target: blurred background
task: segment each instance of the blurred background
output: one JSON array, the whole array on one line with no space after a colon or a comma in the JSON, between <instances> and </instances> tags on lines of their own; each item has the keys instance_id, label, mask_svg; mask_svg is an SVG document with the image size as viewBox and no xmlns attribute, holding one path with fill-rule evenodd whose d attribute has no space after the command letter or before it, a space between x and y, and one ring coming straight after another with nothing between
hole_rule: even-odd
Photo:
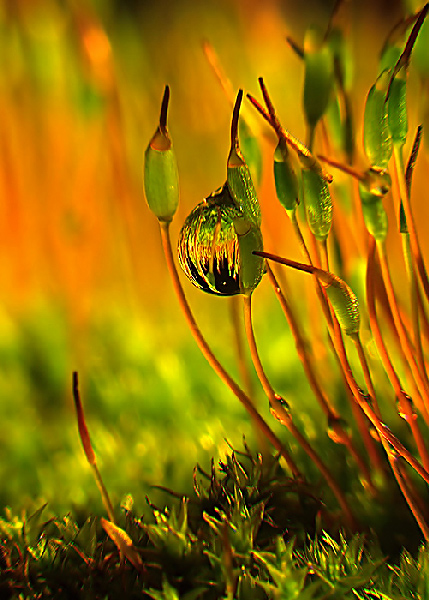
<instances>
[{"instance_id":1,"label":"blurred background","mask_svg":"<svg viewBox=\"0 0 429 600\"><path fill-rule=\"evenodd\" d=\"M152 501L161 497L150 486L160 483L184 492L190 489L192 469L197 461L205 468L229 449L226 440L240 450L243 436L253 444L252 426L236 400L213 375L196 348L174 299L161 250L157 223L145 204L142 183L142 155L157 125L164 85L170 84L169 128L174 142L181 180L181 204L172 226L174 240L189 210L224 182L232 108L204 54L203 42L209 40L233 86L260 97L256 78L263 75L284 126L303 140L305 133L302 105L303 66L286 41L287 34L302 46L305 29L312 23L326 29L334 2L285 0L185 0L148 2L143 0L2 0L0 10L0 506L37 506L45 500L56 510L80 509L88 500L94 510L103 509L83 455L77 433L71 393L71 372L79 370L83 403L102 474L115 502L130 492L142 508L147 493ZM366 94L377 74L378 57L387 33L405 13L402 2L348 1L348 40L353 58L353 112L358 124ZM280 327L281 316L265 281L255 293L255 326L267 367L280 388L310 408L312 401L286 327ZM274 200L271 170L272 136L249 105L244 109L260 138L267 159L260 190L267 244L300 260L299 248L292 242L290 224ZM222 361L236 374L228 300L206 296L183 282L200 324ZM357 167L365 168L357 125ZM301 278L291 276L291 285L299 294ZM424 166L416 170L416 185L424 179ZM428 209L419 205L422 220ZM417 115L409 128L417 126Z\"/></svg>"}]
</instances>

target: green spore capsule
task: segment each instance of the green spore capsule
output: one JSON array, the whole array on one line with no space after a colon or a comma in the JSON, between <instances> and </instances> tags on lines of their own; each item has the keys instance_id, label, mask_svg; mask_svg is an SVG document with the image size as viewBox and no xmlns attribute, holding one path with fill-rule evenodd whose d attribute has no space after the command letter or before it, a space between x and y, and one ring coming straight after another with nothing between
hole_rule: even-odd
<instances>
[{"instance_id":1,"label":"green spore capsule","mask_svg":"<svg viewBox=\"0 0 429 600\"><path fill-rule=\"evenodd\" d=\"M309 168L303 168L301 172L302 178L303 196L306 219L309 227L316 239L322 241L327 239L332 223L333 214L332 202L327 182L323 178L317 171Z\"/></svg>"},{"instance_id":2,"label":"green spore capsule","mask_svg":"<svg viewBox=\"0 0 429 600\"><path fill-rule=\"evenodd\" d=\"M231 127L231 145L227 163L227 183L232 197L237 206L246 217L260 227L261 223L261 213L256 191L254 186L249 168L240 149L238 133L239 113L243 94L241 89L237 96L233 112Z\"/></svg>"},{"instance_id":3,"label":"green spore capsule","mask_svg":"<svg viewBox=\"0 0 429 600\"><path fill-rule=\"evenodd\" d=\"M235 231L238 237L239 253L239 280L241 293L248 295L252 293L261 280L265 269L265 263L264 259L252 253L255 251L263 251L263 242L261 230L245 217L239 217L233 221Z\"/></svg>"},{"instance_id":4,"label":"green spore capsule","mask_svg":"<svg viewBox=\"0 0 429 600\"><path fill-rule=\"evenodd\" d=\"M401 71L393 80L391 84L389 94L387 106L388 118L388 126L393 143L401 145L405 144L408 131L407 106L406 103L406 75L404 71Z\"/></svg>"},{"instance_id":5,"label":"green spore capsule","mask_svg":"<svg viewBox=\"0 0 429 600\"><path fill-rule=\"evenodd\" d=\"M344 125L342 119L339 100L337 96L334 96L329 103L327 109L326 114L326 118L329 131L332 142L335 147L341 150L343 149L344 143L345 134L344 129Z\"/></svg>"},{"instance_id":6,"label":"green spore capsule","mask_svg":"<svg viewBox=\"0 0 429 600\"><path fill-rule=\"evenodd\" d=\"M323 41L323 36L319 30L312 27L306 31L304 42L304 63L305 67L303 101L304 111L307 122L310 128L314 129L317 123L326 111L333 87L334 76L332 55L330 49Z\"/></svg>"},{"instance_id":7,"label":"green spore capsule","mask_svg":"<svg viewBox=\"0 0 429 600\"><path fill-rule=\"evenodd\" d=\"M358 187L364 221L368 231L377 241L385 241L388 229L388 221L387 214L383 205L382 198L389 192L391 185L391 179L389 175L386 171L379 171L375 169L368 169L366 180L360 182Z\"/></svg>"},{"instance_id":8,"label":"green spore capsule","mask_svg":"<svg viewBox=\"0 0 429 600\"><path fill-rule=\"evenodd\" d=\"M251 220L259 227L262 220L259 202L257 196L256 190L252 180L249 168L239 150L233 150L230 154L228 161L227 172L227 182L231 196L241 212Z\"/></svg>"},{"instance_id":9,"label":"green spore capsule","mask_svg":"<svg viewBox=\"0 0 429 600\"><path fill-rule=\"evenodd\" d=\"M353 78L353 59L349 40L342 28L334 26L330 31L327 41L332 55L333 65L335 78L338 82L338 75L340 75L342 80L342 86L347 90L351 89Z\"/></svg>"},{"instance_id":10,"label":"green spore capsule","mask_svg":"<svg viewBox=\"0 0 429 600\"><path fill-rule=\"evenodd\" d=\"M429 55L428 51L429 45L429 19L426 18L421 27L413 48L413 65L422 79L429 79Z\"/></svg>"},{"instance_id":11,"label":"green spore capsule","mask_svg":"<svg viewBox=\"0 0 429 600\"><path fill-rule=\"evenodd\" d=\"M298 205L298 183L297 176L293 167L289 153L283 141L278 143L274 155L274 175L276 194L281 204L285 209L290 218Z\"/></svg>"},{"instance_id":12,"label":"green spore capsule","mask_svg":"<svg viewBox=\"0 0 429 600\"><path fill-rule=\"evenodd\" d=\"M171 139L167 129L167 112L169 97L169 89L166 85L161 110L160 123L145 152L144 159L144 187L146 199L151 210L160 221L171 221L177 208L179 200L179 179L176 159Z\"/></svg>"},{"instance_id":13,"label":"green spore capsule","mask_svg":"<svg viewBox=\"0 0 429 600\"><path fill-rule=\"evenodd\" d=\"M364 196L360 195L361 201L362 212L364 219L365 225L369 233L378 241L383 241L386 239L388 228L388 223L387 214L380 199L376 197L367 194L365 198L370 198L369 201L365 201Z\"/></svg>"},{"instance_id":14,"label":"green spore capsule","mask_svg":"<svg viewBox=\"0 0 429 600\"><path fill-rule=\"evenodd\" d=\"M384 47L381 54L378 70L379 73L393 69L400 57L402 52L402 48L396 45L389 43L387 43Z\"/></svg>"},{"instance_id":15,"label":"green spore capsule","mask_svg":"<svg viewBox=\"0 0 429 600\"><path fill-rule=\"evenodd\" d=\"M315 269L314 273L323 284L327 295L340 325L345 334L349 336L355 335L359 332L360 322L359 304L356 296L349 286L341 278L334 274L320 269Z\"/></svg>"},{"instance_id":16,"label":"green spore capsule","mask_svg":"<svg viewBox=\"0 0 429 600\"><path fill-rule=\"evenodd\" d=\"M388 119L386 98L387 88L389 80L389 73L384 71L377 81L371 88L367 96L364 113L364 132L363 137L365 153L370 164L375 167L381 169L386 169L392 154L392 140L388 125Z\"/></svg>"},{"instance_id":17,"label":"green spore capsule","mask_svg":"<svg viewBox=\"0 0 429 600\"><path fill-rule=\"evenodd\" d=\"M244 159L249 168L252 180L258 188L260 185L262 180L263 164L262 154L259 142L257 138L253 133L246 121L240 118L239 125L239 131L240 143Z\"/></svg>"},{"instance_id":18,"label":"green spore capsule","mask_svg":"<svg viewBox=\"0 0 429 600\"><path fill-rule=\"evenodd\" d=\"M262 236L252 221L248 221L231 196L228 185L226 184L196 206L187 218L179 234L178 247L179 262L185 274L194 285L208 293L225 296L247 293L255 288L263 275L262 258L254 256L248 257L251 252L262 249ZM237 235L236 227L238 228L241 235Z\"/></svg>"}]
</instances>

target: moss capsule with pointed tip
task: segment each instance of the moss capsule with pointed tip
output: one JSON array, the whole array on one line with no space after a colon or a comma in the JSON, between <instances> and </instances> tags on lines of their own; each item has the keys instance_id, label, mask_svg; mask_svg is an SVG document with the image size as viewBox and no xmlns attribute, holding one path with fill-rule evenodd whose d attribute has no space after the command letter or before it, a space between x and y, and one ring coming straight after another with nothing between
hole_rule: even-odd
<instances>
[{"instance_id":1,"label":"moss capsule with pointed tip","mask_svg":"<svg viewBox=\"0 0 429 600\"><path fill-rule=\"evenodd\" d=\"M258 188L260 185L262 180L263 162L261 147L257 138L253 133L251 129L244 119L240 119L239 124L239 134L241 147L244 158L249 168L252 180Z\"/></svg>"},{"instance_id":2,"label":"moss capsule with pointed tip","mask_svg":"<svg viewBox=\"0 0 429 600\"><path fill-rule=\"evenodd\" d=\"M303 195L305 212L308 225L310 229L316 238L322 241L327 239L331 227L333 215L332 202L327 182L324 179L316 170L309 168L303 168L301 172L302 174Z\"/></svg>"},{"instance_id":3,"label":"moss capsule with pointed tip","mask_svg":"<svg viewBox=\"0 0 429 600\"><path fill-rule=\"evenodd\" d=\"M388 125L393 144L405 145L408 130L407 108L406 101L406 74L402 70L393 80L391 84L390 89L387 106L388 116Z\"/></svg>"},{"instance_id":4,"label":"moss capsule with pointed tip","mask_svg":"<svg viewBox=\"0 0 429 600\"><path fill-rule=\"evenodd\" d=\"M239 254L239 280L241 293L248 295L251 294L260 282L265 270L265 263L263 259L252 252L257 251L263 250L263 241L260 228L243 216L233 220L234 228L238 238Z\"/></svg>"},{"instance_id":5,"label":"moss capsule with pointed tip","mask_svg":"<svg viewBox=\"0 0 429 600\"><path fill-rule=\"evenodd\" d=\"M239 122L239 113L243 94L242 90L239 90L234 107L231 125L231 143L230 150L227 161L227 182L230 194L236 205L246 217L254 222L256 226L260 227L262 218L258 199L249 168L240 149L238 132Z\"/></svg>"},{"instance_id":6,"label":"moss capsule with pointed tip","mask_svg":"<svg viewBox=\"0 0 429 600\"><path fill-rule=\"evenodd\" d=\"M370 90L366 100L364 112L364 128L363 132L364 140L364 150L368 160L371 165L380 169L386 169L392 154L392 140L388 125L388 119L386 98L387 88L389 80L389 74L386 70L380 76Z\"/></svg>"},{"instance_id":7,"label":"moss capsule with pointed tip","mask_svg":"<svg viewBox=\"0 0 429 600\"><path fill-rule=\"evenodd\" d=\"M167 129L167 113L169 97L169 87L166 86L161 108L160 123L145 152L144 159L144 188L147 201L151 210L160 221L171 221L176 211L179 200L179 179L176 159L171 138Z\"/></svg>"},{"instance_id":8,"label":"moss capsule with pointed tip","mask_svg":"<svg viewBox=\"0 0 429 600\"><path fill-rule=\"evenodd\" d=\"M339 323L345 334L351 336L355 335L359 332L360 322L360 316L358 299L346 282L336 275L329 272L317 269L316 274L318 278L324 285L328 297Z\"/></svg>"},{"instance_id":9,"label":"moss capsule with pointed tip","mask_svg":"<svg viewBox=\"0 0 429 600\"><path fill-rule=\"evenodd\" d=\"M245 162L240 152L235 150L231 152L228 162L227 173L227 182L230 193L237 207L250 219L259 227L261 224L261 214L260 207L255 188L254 187L249 168Z\"/></svg>"},{"instance_id":10,"label":"moss capsule with pointed tip","mask_svg":"<svg viewBox=\"0 0 429 600\"><path fill-rule=\"evenodd\" d=\"M281 141L277 146L274 155L274 175L276 194L281 204L285 209L289 217L295 211L298 203L298 180L294 169L285 143Z\"/></svg>"},{"instance_id":11,"label":"moss capsule with pointed tip","mask_svg":"<svg viewBox=\"0 0 429 600\"><path fill-rule=\"evenodd\" d=\"M362 212L364 219L365 225L368 231L374 238L376 240L381 242L385 240L387 236L388 226L388 221L387 214L380 199L373 196L373 195L360 191L359 193L361 201Z\"/></svg>"},{"instance_id":12,"label":"moss capsule with pointed tip","mask_svg":"<svg viewBox=\"0 0 429 600\"><path fill-rule=\"evenodd\" d=\"M371 168L366 172L367 178L363 181L359 182L358 190L361 203L362 212L367 230L377 241L383 241L387 238L388 224L387 214L384 208L382 200L391 188L391 179L387 171Z\"/></svg>"},{"instance_id":13,"label":"moss capsule with pointed tip","mask_svg":"<svg viewBox=\"0 0 429 600\"><path fill-rule=\"evenodd\" d=\"M427 80L429 77L429 56L428 52L429 42L429 20L427 17L422 25L416 40L413 50L413 64L420 77Z\"/></svg>"},{"instance_id":14,"label":"moss capsule with pointed tip","mask_svg":"<svg viewBox=\"0 0 429 600\"><path fill-rule=\"evenodd\" d=\"M304 45L304 59L305 69L304 80L303 103L305 116L309 126L313 131L322 116L323 116L327 108L333 88L334 77L333 62L332 55L330 49L324 41L321 32L314 28L309 28L305 34Z\"/></svg>"}]
</instances>

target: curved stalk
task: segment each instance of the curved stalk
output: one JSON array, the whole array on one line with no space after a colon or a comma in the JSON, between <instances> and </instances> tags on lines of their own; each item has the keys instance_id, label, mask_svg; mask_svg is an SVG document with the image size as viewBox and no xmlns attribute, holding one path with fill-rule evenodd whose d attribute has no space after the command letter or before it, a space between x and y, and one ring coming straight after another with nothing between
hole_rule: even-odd
<instances>
[{"instance_id":1,"label":"curved stalk","mask_svg":"<svg viewBox=\"0 0 429 600\"><path fill-rule=\"evenodd\" d=\"M93 449L88 429L86 425L84 412L80 396L78 378L78 373L73 371L72 378L72 391L77 415L78 429L85 455L88 462L93 472L94 478L101 495L102 501L109 518L112 523L116 522L113 506L97 465L95 453Z\"/></svg>"},{"instance_id":2,"label":"curved stalk","mask_svg":"<svg viewBox=\"0 0 429 600\"><path fill-rule=\"evenodd\" d=\"M273 271L267 261L266 266L269 278L287 320L290 329L294 338L298 356L303 366L307 379L320 406L327 418L328 423L332 423L333 431L336 439L347 448L351 455L354 459L366 483L372 494L377 493L371 479L371 475L367 466L355 446L351 437L346 432L340 423L340 416L337 411L321 388L318 380L312 366L311 360L306 349L306 344L288 301L282 291Z\"/></svg>"},{"instance_id":3,"label":"curved stalk","mask_svg":"<svg viewBox=\"0 0 429 600\"><path fill-rule=\"evenodd\" d=\"M216 373L235 395L244 407L260 430L285 460L294 477L304 478L287 450L259 413L251 400L237 384L222 366L210 348L196 322L183 290L174 261L169 230L169 222L159 222L163 248L168 268L179 303L192 334L204 356Z\"/></svg>"},{"instance_id":4,"label":"curved stalk","mask_svg":"<svg viewBox=\"0 0 429 600\"><path fill-rule=\"evenodd\" d=\"M370 434L361 409L362 392L356 382L353 375L348 361L343 339L338 321L330 307L321 283L316 276L317 286L317 292L322 304L323 309L327 320L330 339L334 352L339 364L342 375L346 385L350 391L352 399L352 410L356 420L360 435L370 458L371 463L380 472L384 471L384 465L374 443L374 440ZM308 265L277 256L267 252L254 252L257 254L266 258L311 274L316 275L317 269L312 265ZM353 385L349 384L353 380Z\"/></svg>"},{"instance_id":5,"label":"curved stalk","mask_svg":"<svg viewBox=\"0 0 429 600\"><path fill-rule=\"evenodd\" d=\"M291 415L285 407L285 401L274 390L265 372L258 353L257 346L252 324L251 299L251 295L244 295L244 305L245 327L252 359L257 374L265 393L269 400L271 409L275 416L289 431L295 438L299 444L320 471L338 502L344 513L348 523L351 528L355 529L355 520L343 492L328 468L294 424Z\"/></svg>"},{"instance_id":6,"label":"curved stalk","mask_svg":"<svg viewBox=\"0 0 429 600\"><path fill-rule=\"evenodd\" d=\"M415 357L414 350L411 346L407 333L402 322L391 279L385 251L383 245L377 243L377 248L383 279L386 289L388 299L394 321L395 327L400 340L402 349L405 356L406 363L410 366L410 368L426 407L429 408L429 394L428 383L420 371Z\"/></svg>"},{"instance_id":7,"label":"curved stalk","mask_svg":"<svg viewBox=\"0 0 429 600\"><path fill-rule=\"evenodd\" d=\"M388 445L384 440L383 445L385 449L389 462L396 480L408 506L422 533L427 544L429 541L429 528L427 524L420 508L419 503L415 500L404 475L398 462L400 458Z\"/></svg>"},{"instance_id":8,"label":"curved stalk","mask_svg":"<svg viewBox=\"0 0 429 600\"><path fill-rule=\"evenodd\" d=\"M367 266L366 285L367 305L370 325L373 336L384 367L391 383L402 412L405 416L410 428L421 459L426 470L429 470L429 459L428 452L418 425L414 417L410 404L408 396L405 394L398 376L391 361L380 330L376 313L374 289L374 265L376 245L374 239L372 239L369 253ZM420 404L418 407L427 424L429 420L424 404Z\"/></svg>"},{"instance_id":9,"label":"curved stalk","mask_svg":"<svg viewBox=\"0 0 429 600\"><path fill-rule=\"evenodd\" d=\"M411 207L410 196L408 192L404 171L403 156L400 148L396 145L394 145L394 162L398 180L401 198L402 200L408 228L410 236L410 243L413 259L416 265L427 300L429 301L429 281L421 251L414 219Z\"/></svg>"},{"instance_id":10,"label":"curved stalk","mask_svg":"<svg viewBox=\"0 0 429 600\"><path fill-rule=\"evenodd\" d=\"M399 455L401 455L424 480L429 485L429 473L400 441L396 437L384 423L380 420L368 401L368 398L364 396L357 383L353 375L349 364L347 358L344 346L335 335L332 341L341 360L344 367L343 372L346 377L347 383L351 390L356 401L368 419L377 431L379 435L386 439ZM293 261L264 252L258 252L257 254L284 264L295 267L310 273L314 273L314 269L309 265L302 265Z\"/></svg>"}]
</instances>

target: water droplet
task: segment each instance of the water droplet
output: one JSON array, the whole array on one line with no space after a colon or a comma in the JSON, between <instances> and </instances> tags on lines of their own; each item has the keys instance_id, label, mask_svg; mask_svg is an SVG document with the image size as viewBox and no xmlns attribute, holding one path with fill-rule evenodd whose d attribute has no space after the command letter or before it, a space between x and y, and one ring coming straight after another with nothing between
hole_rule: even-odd
<instances>
[{"instance_id":1,"label":"water droplet","mask_svg":"<svg viewBox=\"0 0 429 600\"><path fill-rule=\"evenodd\" d=\"M283 424L285 423L285 420L291 418L291 414L290 407L286 400L280 396L276 394L275 397L275 402L273 403L270 402L269 406L270 412L277 420Z\"/></svg>"},{"instance_id":2,"label":"water droplet","mask_svg":"<svg viewBox=\"0 0 429 600\"><path fill-rule=\"evenodd\" d=\"M399 417L407 421L412 420L416 420L418 416L413 409L413 402L411 397L403 390L401 390L401 396L396 398L396 404Z\"/></svg>"},{"instance_id":3,"label":"water droplet","mask_svg":"<svg viewBox=\"0 0 429 600\"><path fill-rule=\"evenodd\" d=\"M328 421L327 433L329 438L335 443L340 444L346 444L349 437L351 432L350 428L345 420L341 418L329 416Z\"/></svg>"},{"instance_id":4,"label":"water droplet","mask_svg":"<svg viewBox=\"0 0 429 600\"><path fill-rule=\"evenodd\" d=\"M240 294L238 239L233 224L235 219L241 217L241 212L234 203L226 184L195 207L186 220L179 235L178 246L178 254L179 262L184 272L193 284L208 293L226 296Z\"/></svg>"}]
</instances>

